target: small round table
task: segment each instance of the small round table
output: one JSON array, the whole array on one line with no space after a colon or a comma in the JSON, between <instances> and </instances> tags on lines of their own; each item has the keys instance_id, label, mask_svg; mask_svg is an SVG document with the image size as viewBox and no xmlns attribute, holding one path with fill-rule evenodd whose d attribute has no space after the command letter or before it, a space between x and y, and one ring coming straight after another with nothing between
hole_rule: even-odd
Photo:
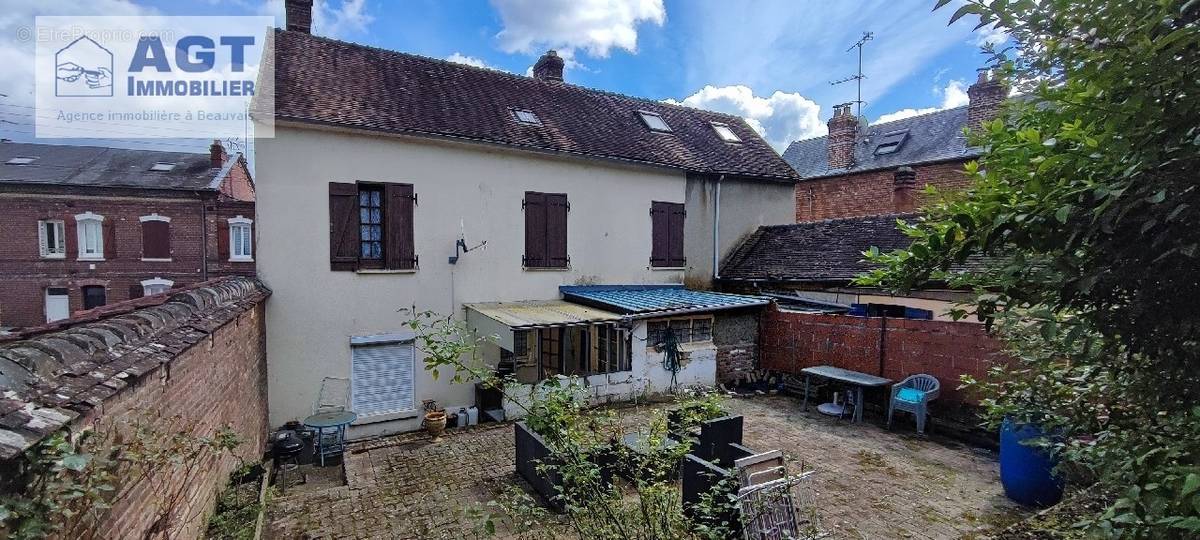
<instances>
[{"instance_id":1,"label":"small round table","mask_svg":"<svg viewBox=\"0 0 1200 540\"><path fill-rule=\"evenodd\" d=\"M303 422L305 426L316 430L316 451L321 467L325 465L324 461L326 456L343 454L345 443L345 428L357 419L357 414L350 411L330 411L315 414L308 417ZM326 435L330 436L329 442L326 441Z\"/></svg>"}]
</instances>

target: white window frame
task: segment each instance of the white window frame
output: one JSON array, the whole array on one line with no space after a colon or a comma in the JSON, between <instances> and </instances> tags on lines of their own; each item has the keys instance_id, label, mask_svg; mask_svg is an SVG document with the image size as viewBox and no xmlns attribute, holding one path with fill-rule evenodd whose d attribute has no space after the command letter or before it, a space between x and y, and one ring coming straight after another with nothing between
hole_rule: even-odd
<instances>
[{"instance_id":1,"label":"white window frame","mask_svg":"<svg viewBox=\"0 0 1200 540\"><path fill-rule=\"evenodd\" d=\"M156 213L150 213L152 214L141 216L139 218L139 222L143 223L153 221L164 222L168 224L171 222L171 217L160 215ZM173 262L173 257L157 258L153 258L142 257L141 260L145 262ZM143 247L143 253L144 251L144 245Z\"/></svg>"},{"instance_id":2,"label":"white window frame","mask_svg":"<svg viewBox=\"0 0 1200 540\"><path fill-rule=\"evenodd\" d=\"M742 141L738 135L733 131L731 126L728 124L720 122L711 122L710 124L714 131L723 142L732 143L741 143Z\"/></svg>"},{"instance_id":3,"label":"white window frame","mask_svg":"<svg viewBox=\"0 0 1200 540\"><path fill-rule=\"evenodd\" d=\"M239 215L233 218L228 218L229 244L230 262L253 262L253 220ZM248 241L244 243L245 253L241 254L237 253L235 249L238 228L239 229L245 227L248 231L247 237Z\"/></svg>"},{"instance_id":4,"label":"white window frame","mask_svg":"<svg viewBox=\"0 0 1200 540\"><path fill-rule=\"evenodd\" d=\"M78 256L78 260L85 261L104 261L104 232L103 228L104 216L93 213L89 211L84 213L75 215L77 234ZM87 229L93 222L98 229L96 243L96 253L92 254L86 253L86 241Z\"/></svg>"},{"instance_id":5,"label":"white window frame","mask_svg":"<svg viewBox=\"0 0 1200 540\"><path fill-rule=\"evenodd\" d=\"M157 292L151 292L150 288L153 287L161 286L165 287L163 291L159 292L167 292L173 287L174 281L166 279L157 276L151 279L143 280L139 283L143 286L143 294L147 296L154 294L160 294Z\"/></svg>"},{"instance_id":6,"label":"white window frame","mask_svg":"<svg viewBox=\"0 0 1200 540\"><path fill-rule=\"evenodd\" d=\"M65 221L60 219L46 219L38 221L39 254L42 258L51 259L66 259ZM46 233L46 228L47 224L55 224L55 235L59 245L52 248L49 244L49 239Z\"/></svg>"}]
</instances>

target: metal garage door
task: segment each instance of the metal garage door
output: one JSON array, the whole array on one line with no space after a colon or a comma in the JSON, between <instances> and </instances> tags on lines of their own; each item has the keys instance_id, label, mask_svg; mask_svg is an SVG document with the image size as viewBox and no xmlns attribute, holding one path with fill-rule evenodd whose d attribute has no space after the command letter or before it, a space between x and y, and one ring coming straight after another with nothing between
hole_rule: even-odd
<instances>
[{"instance_id":1,"label":"metal garage door","mask_svg":"<svg viewBox=\"0 0 1200 540\"><path fill-rule=\"evenodd\" d=\"M415 410L414 397L414 346L412 341L403 342L352 346L352 365L351 390L352 408L360 418L366 418Z\"/></svg>"}]
</instances>

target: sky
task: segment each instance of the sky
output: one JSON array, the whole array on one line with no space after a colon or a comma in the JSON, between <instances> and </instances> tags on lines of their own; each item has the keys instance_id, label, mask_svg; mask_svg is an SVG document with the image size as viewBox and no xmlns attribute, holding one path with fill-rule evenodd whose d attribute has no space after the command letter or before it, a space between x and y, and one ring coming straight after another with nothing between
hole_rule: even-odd
<instances>
[{"instance_id":1,"label":"sky","mask_svg":"<svg viewBox=\"0 0 1200 540\"><path fill-rule=\"evenodd\" d=\"M1005 40L1004 34L991 29L974 30L971 16L947 26L954 4L932 13L933 0L741 0L734 2L723 0L315 0L313 34L525 75L545 50L554 49L568 61L564 79L573 84L740 115L781 153L791 141L825 135L833 105L855 100L855 83L829 84L857 72L857 53L847 50L867 32L874 34L863 50L863 116L873 123L964 105L967 101L966 90L984 61L980 45ZM10 66L0 84L0 138L32 142L32 45L17 39L19 27L32 26L36 15L273 15L280 27L284 26L284 0L0 0L0 65ZM113 146L206 152L209 141L191 140L116 141ZM91 140L77 139L55 143L97 144Z\"/></svg>"}]
</instances>

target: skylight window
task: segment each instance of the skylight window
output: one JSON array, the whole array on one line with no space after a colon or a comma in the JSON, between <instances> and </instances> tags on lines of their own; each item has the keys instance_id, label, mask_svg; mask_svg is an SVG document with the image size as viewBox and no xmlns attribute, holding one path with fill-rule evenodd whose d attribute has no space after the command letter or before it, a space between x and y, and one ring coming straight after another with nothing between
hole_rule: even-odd
<instances>
[{"instance_id":1,"label":"skylight window","mask_svg":"<svg viewBox=\"0 0 1200 540\"><path fill-rule=\"evenodd\" d=\"M899 130L886 133L880 136L879 142L874 151L874 155L881 155L893 153L897 151L906 139L908 134L908 130Z\"/></svg>"},{"instance_id":2,"label":"skylight window","mask_svg":"<svg viewBox=\"0 0 1200 540\"><path fill-rule=\"evenodd\" d=\"M31 163L38 158L32 157L15 157L6 161L6 164L13 165L26 165Z\"/></svg>"},{"instance_id":3,"label":"skylight window","mask_svg":"<svg viewBox=\"0 0 1200 540\"><path fill-rule=\"evenodd\" d=\"M637 111L642 121L650 130L660 132L671 132L672 130L662 117L658 113L647 111Z\"/></svg>"},{"instance_id":4,"label":"skylight window","mask_svg":"<svg viewBox=\"0 0 1200 540\"><path fill-rule=\"evenodd\" d=\"M711 124L714 130L723 141L737 143L742 141L732 130L727 124L716 122L712 122Z\"/></svg>"},{"instance_id":5,"label":"skylight window","mask_svg":"<svg viewBox=\"0 0 1200 540\"><path fill-rule=\"evenodd\" d=\"M175 167L175 163L157 162L150 167L150 171L163 172L172 171Z\"/></svg>"},{"instance_id":6,"label":"skylight window","mask_svg":"<svg viewBox=\"0 0 1200 540\"><path fill-rule=\"evenodd\" d=\"M529 125L541 125L541 122L538 116L532 111L524 109L512 109L513 116L518 122Z\"/></svg>"}]
</instances>

